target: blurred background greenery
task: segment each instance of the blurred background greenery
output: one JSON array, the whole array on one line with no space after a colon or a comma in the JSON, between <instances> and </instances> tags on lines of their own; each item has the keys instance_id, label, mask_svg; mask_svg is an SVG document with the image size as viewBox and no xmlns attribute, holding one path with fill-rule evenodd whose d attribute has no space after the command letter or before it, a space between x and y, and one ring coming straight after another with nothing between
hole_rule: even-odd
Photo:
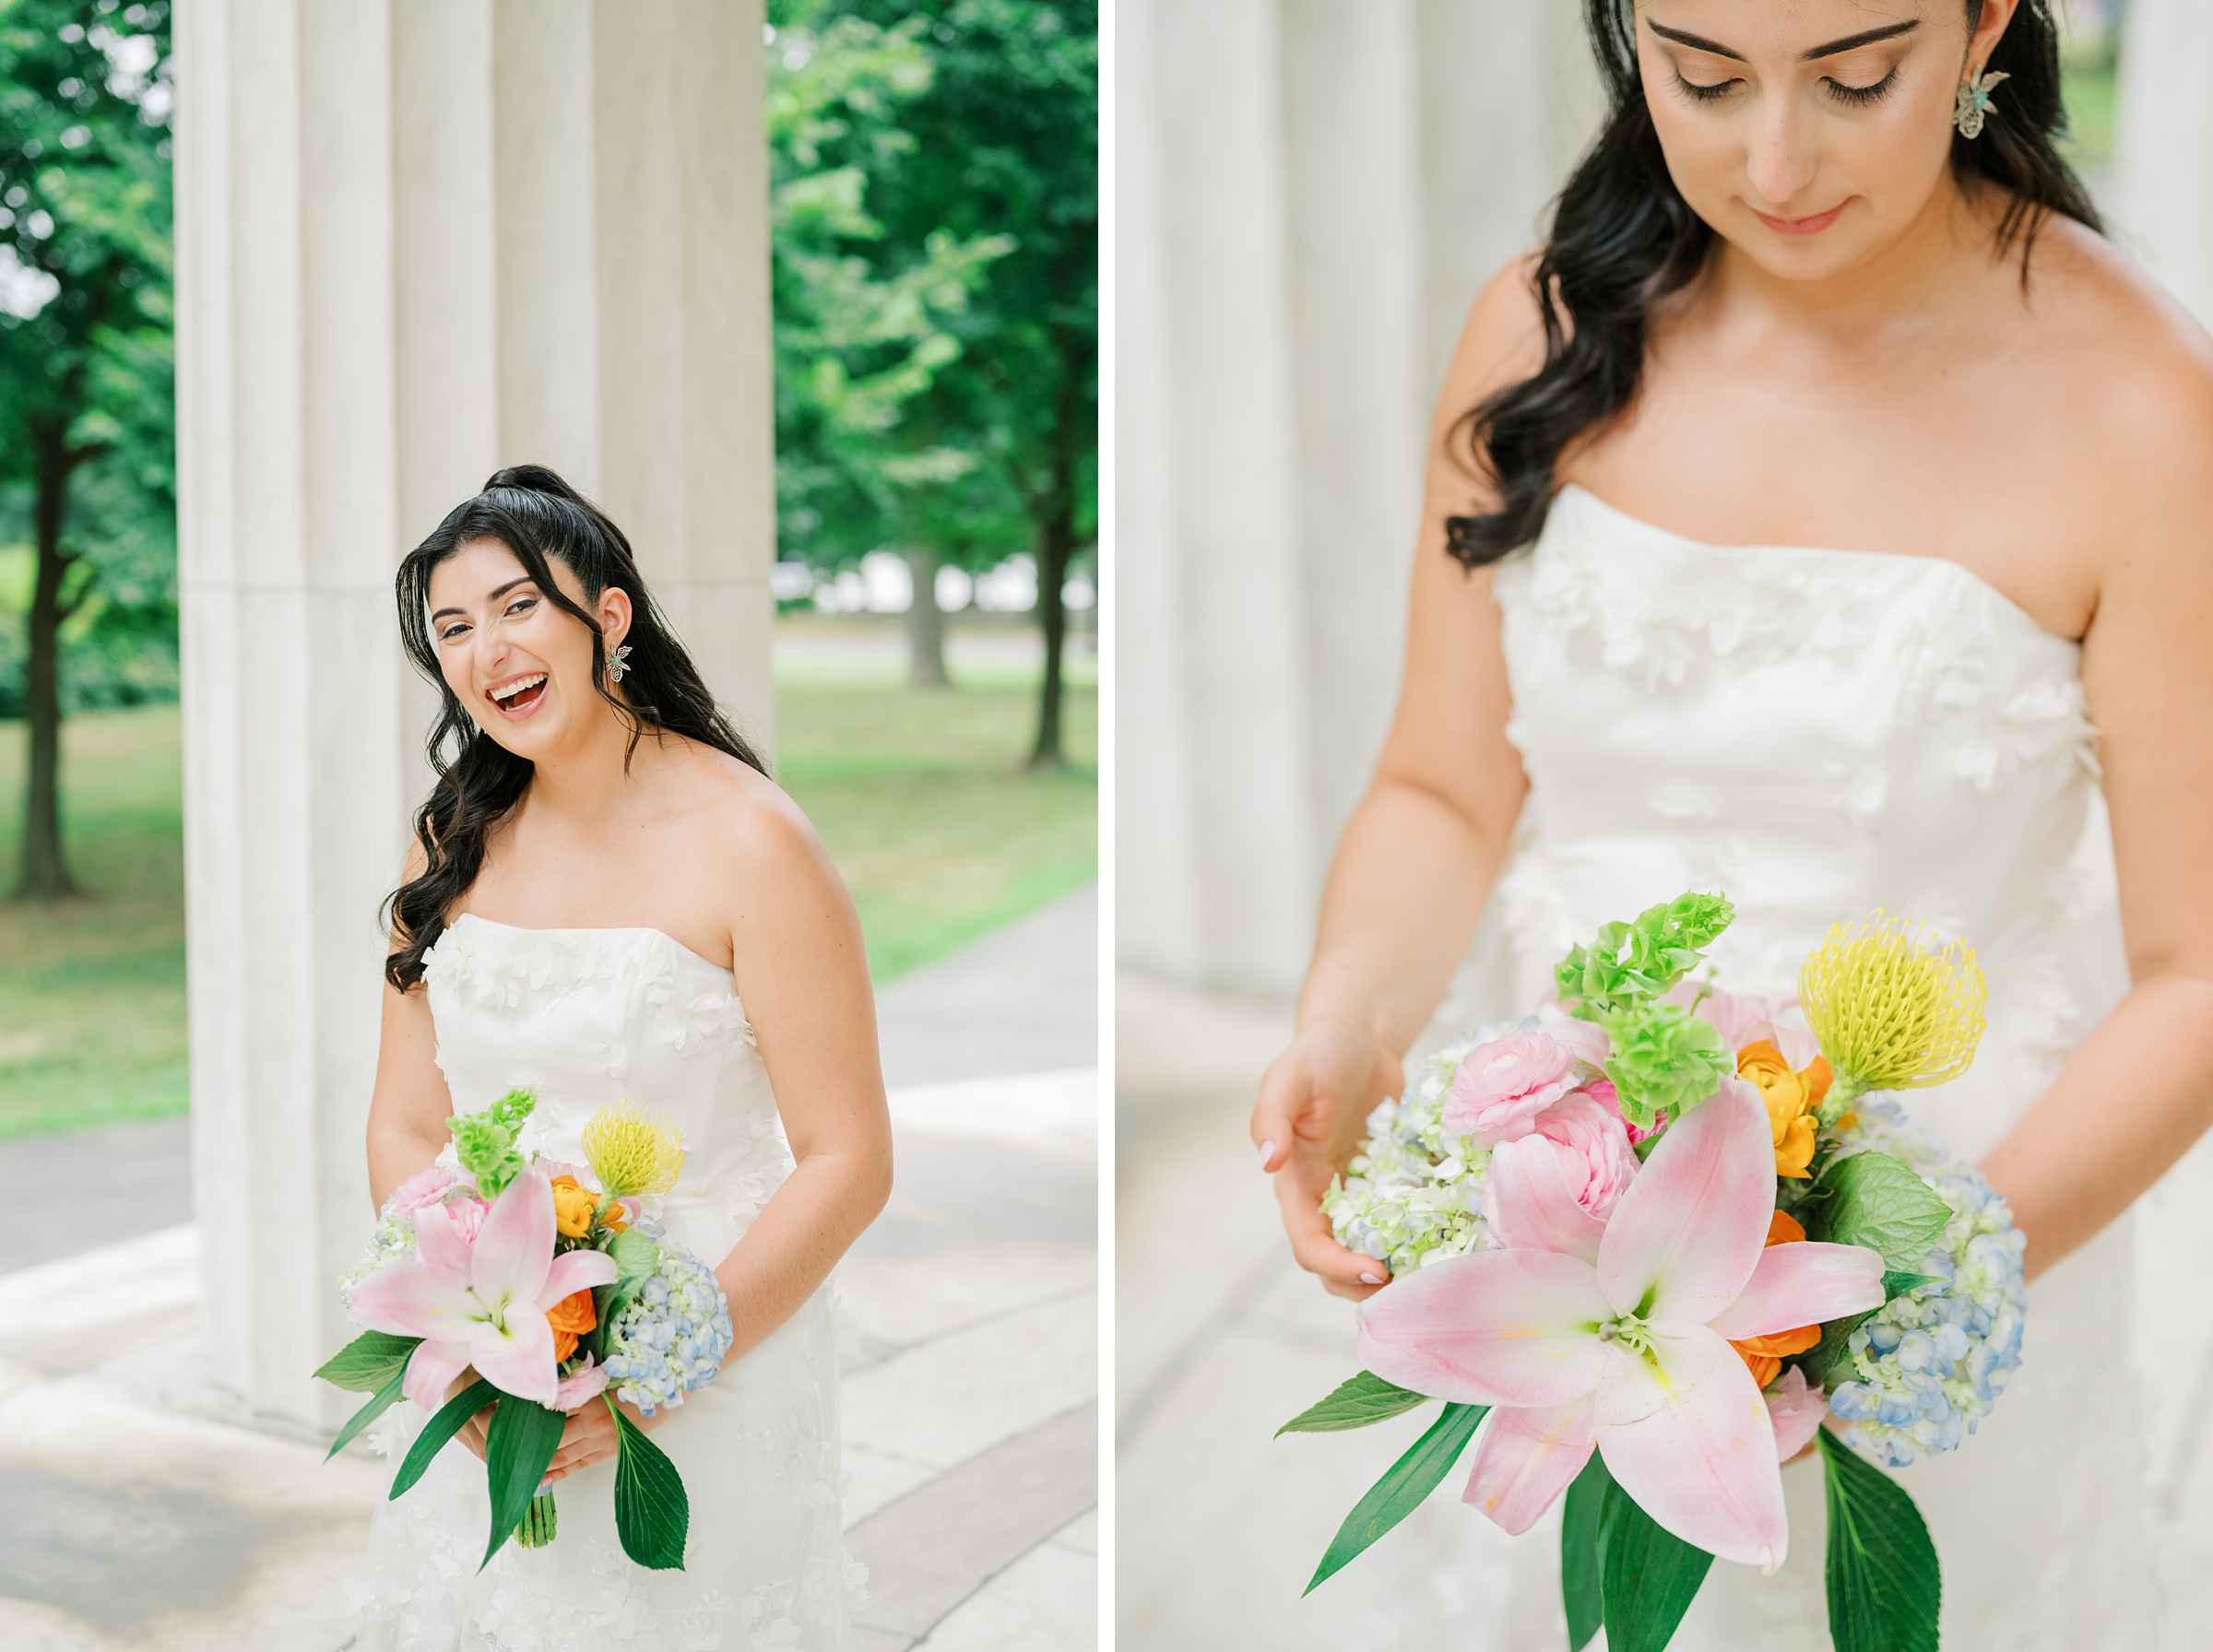
<instances>
[{"instance_id":1,"label":"blurred background greenery","mask_svg":"<svg viewBox=\"0 0 2213 1652\"><path fill-rule=\"evenodd\" d=\"M1096 877L1096 675L1088 616L1096 586L1096 6L1025 0L770 0L768 40L779 502L778 776L816 823L854 891L880 984L912 970ZM170 267L169 6L109 0L0 0L0 1136L183 1111L187 1093Z\"/></svg>"}]
</instances>

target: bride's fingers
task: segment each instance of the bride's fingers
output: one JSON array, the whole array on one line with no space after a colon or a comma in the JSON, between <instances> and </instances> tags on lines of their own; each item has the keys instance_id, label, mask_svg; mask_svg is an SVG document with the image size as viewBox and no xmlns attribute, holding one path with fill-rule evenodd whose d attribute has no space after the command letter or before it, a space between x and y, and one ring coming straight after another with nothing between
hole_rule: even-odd
<instances>
[{"instance_id":1,"label":"bride's fingers","mask_svg":"<svg viewBox=\"0 0 2213 1652\"><path fill-rule=\"evenodd\" d=\"M1249 1125L1249 1133L1259 1153L1260 1169L1271 1174L1284 1167L1295 1144L1295 1122L1308 1105L1312 1092L1312 1078L1304 1059L1284 1056L1272 1064L1264 1076Z\"/></svg>"},{"instance_id":2,"label":"bride's fingers","mask_svg":"<svg viewBox=\"0 0 2213 1652\"><path fill-rule=\"evenodd\" d=\"M1320 1276L1331 1293L1360 1301L1390 1280L1390 1268L1374 1258L1350 1250L1336 1242L1310 1191L1291 1174L1278 1175L1276 1185L1283 1218L1298 1265Z\"/></svg>"}]
</instances>

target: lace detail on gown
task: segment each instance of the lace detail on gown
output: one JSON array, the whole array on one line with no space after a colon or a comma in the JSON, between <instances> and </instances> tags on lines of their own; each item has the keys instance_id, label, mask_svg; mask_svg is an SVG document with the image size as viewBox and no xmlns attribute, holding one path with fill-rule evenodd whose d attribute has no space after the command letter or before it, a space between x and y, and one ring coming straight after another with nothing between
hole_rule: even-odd
<instances>
[{"instance_id":1,"label":"lace detail on gown","mask_svg":"<svg viewBox=\"0 0 2213 1652\"><path fill-rule=\"evenodd\" d=\"M568 1478L558 1490L559 1538L538 1552L510 1543L479 1574L491 1514L481 1463L450 1444L413 1490L377 1511L366 1574L349 1591L361 1652L828 1652L851 1646L850 1615L866 1576L842 1544L835 1296L826 1285L793 1318L674 1410L653 1435L682 1473L692 1507L685 1570L652 1573L627 1561L612 1521L612 1463ZM676 1189L646 1209L676 1239L713 1264L727 1253L791 1169L765 1070L731 976L655 930L523 931L464 915L428 955L425 971L444 1070L458 1111L474 1111L519 1083L540 1095L523 1144L562 1161L582 1162L581 1127L598 1106L626 1097L672 1114L684 1132L688 1155ZM396 1466L428 1418L405 1401L376 1424L371 1444Z\"/></svg>"},{"instance_id":2,"label":"lace detail on gown","mask_svg":"<svg viewBox=\"0 0 2213 1652\"><path fill-rule=\"evenodd\" d=\"M1914 1115L1970 1158L1990 1149L2126 986L2078 652L1958 563L1881 553L1709 546L1650 526L1571 487L1556 501L1538 543L1498 565L1495 585L1515 708L1509 727L1532 786L1497 900L1514 973L1514 1003L1483 1006L1489 1015L1520 1013L1546 991L1552 960L1596 927L1692 887L1725 888L1740 914L1713 954L1718 972L1738 992L1792 992L1798 962L1831 922L1883 906L1935 921L1973 939L1990 979L1990 1024L1975 1068L1959 1082L1912 1096ZM2031 1287L2023 1369L1980 1433L1957 1451L1899 1471L1932 1527L1944 1565L1947 1652L2131 1652L2159 1643L2129 1363L2130 1239L2126 1221ZM1718 1563L1675 1644L1676 1652L1815 1652L1828 1646L1822 1577L1825 1517L1817 1467L1786 1471L1793 1546L1778 1576ZM1557 1647L1557 1516L1520 1540L1472 1531L1459 1544L1470 1564L1512 1580L1474 1614L1480 1648Z\"/></svg>"}]
</instances>

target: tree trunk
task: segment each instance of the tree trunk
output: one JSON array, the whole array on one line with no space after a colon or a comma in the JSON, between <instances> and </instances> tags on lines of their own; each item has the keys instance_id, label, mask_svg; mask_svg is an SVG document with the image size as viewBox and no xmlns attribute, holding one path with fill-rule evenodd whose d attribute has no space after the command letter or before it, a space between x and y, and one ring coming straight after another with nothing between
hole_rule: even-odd
<instances>
[{"instance_id":1,"label":"tree trunk","mask_svg":"<svg viewBox=\"0 0 2213 1652\"><path fill-rule=\"evenodd\" d=\"M932 549L908 546L900 552L910 572L913 593L905 623L909 654L908 687L921 689L950 687L943 656L943 618L936 599L935 586L939 558Z\"/></svg>"},{"instance_id":2,"label":"tree trunk","mask_svg":"<svg viewBox=\"0 0 2213 1652\"><path fill-rule=\"evenodd\" d=\"M31 422L36 453L36 487L33 508L36 568L28 627L25 698L29 756L18 895L27 900L51 903L78 891L65 865L59 813L59 740L62 717L59 687L59 630L71 609L63 602L63 586L76 558L63 553L61 539L69 478L81 457L66 447L66 425L43 419Z\"/></svg>"},{"instance_id":3,"label":"tree trunk","mask_svg":"<svg viewBox=\"0 0 2213 1652\"><path fill-rule=\"evenodd\" d=\"M1075 540L1077 407L1080 391L1079 363L1064 359L1048 476L1043 490L1032 498L1038 578L1037 613L1046 651L1036 733L1028 764L1031 769L1059 769L1066 765L1062 741L1062 657L1066 629L1066 613L1063 587Z\"/></svg>"}]
</instances>

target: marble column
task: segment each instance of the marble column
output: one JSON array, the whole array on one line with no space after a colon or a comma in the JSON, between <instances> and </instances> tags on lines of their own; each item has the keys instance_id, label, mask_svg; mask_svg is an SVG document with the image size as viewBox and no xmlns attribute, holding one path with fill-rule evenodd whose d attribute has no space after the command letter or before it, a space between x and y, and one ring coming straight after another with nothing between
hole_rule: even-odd
<instances>
[{"instance_id":1,"label":"marble column","mask_svg":"<svg viewBox=\"0 0 2213 1652\"><path fill-rule=\"evenodd\" d=\"M361 1144L375 1057L383 944L377 920L428 776L419 749L434 696L405 667L391 608L391 577L403 553L500 464L544 461L599 499L631 535L647 576L728 707L764 743L771 735L774 515L760 5L694 0L638 8L611 0L190 0L178 18L178 329L188 926L195 1189L205 1255L205 1325L215 1373L265 1414L325 1426L347 1405L308 1375L345 1334L332 1286L370 1221Z\"/></svg>"},{"instance_id":2,"label":"marble column","mask_svg":"<svg viewBox=\"0 0 2213 1652\"><path fill-rule=\"evenodd\" d=\"M2123 27L2116 154L2105 194L2112 204L2114 233L2207 327L2213 327L2213 100L2206 92L2207 65L2213 61L2213 9L2199 0L2128 0Z\"/></svg>"},{"instance_id":3,"label":"marble column","mask_svg":"<svg viewBox=\"0 0 2213 1652\"><path fill-rule=\"evenodd\" d=\"M1283 994L1303 973L1321 879L1335 841L1371 770L1394 699L1430 407L1465 311L1491 273L1540 235L1544 208L1591 125L1595 100L1573 0L1229 0L1201 6L1129 0L1119 11L1117 100L1118 920L1125 963L1187 980Z\"/></svg>"}]
</instances>

